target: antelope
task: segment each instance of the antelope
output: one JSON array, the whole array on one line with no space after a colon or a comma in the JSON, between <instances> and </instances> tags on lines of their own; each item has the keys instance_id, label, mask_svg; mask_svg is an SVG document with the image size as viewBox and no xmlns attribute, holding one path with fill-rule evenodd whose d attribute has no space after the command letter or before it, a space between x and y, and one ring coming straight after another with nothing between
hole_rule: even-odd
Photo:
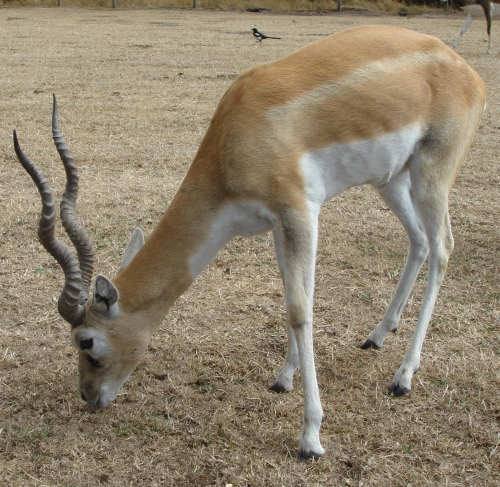
<instances>
[{"instance_id":1,"label":"antelope","mask_svg":"<svg viewBox=\"0 0 500 487\"><path fill-rule=\"evenodd\" d=\"M484 14L486 18L487 25L488 45L487 55L491 53L492 46L491 31L492 18L494 14L494 4L500 2L500 0L495 0L491 1L487 0L457 0L453 2L454 7L462 8L467 14L467 18L460 34L451 47L455 49L472 23L475 17L480 17ZM441 0L444 1L448 0Z\"/></svg>"},{"instance_id":2,"label":"antelope","mask_svg":"<svg viewBox=\"0 0 500 487\"><path fill-rule=\"evenodd\" d=\"M66 170L67 182L61 205L61 220L77 251L77 257L53 235L56 216L52 191L39 171L21 150L14 130L16 156L38 186L43 206L39 229L40 241L59 263L66 277L59 301L59 313L71 326L72 343L78 349L81 397L91 406L104 406L113 401L147 349L151 335L163 321L168 310L227 242L237 235L250 236L272 231L278 266L284 284L287 321L288 346L283 365L270 389L277 392L291 391L294 372L300 367L304 397L303 423L299 439L299 459L317 459L324 454L319 435L323 414L314 361L312 328L315 257L318 240L318 217L322 204L351 187L370 183L397 216L409 237L409 254L389 309L361 347L380 348L389 332L396 332L401 314L424 260L428 257L428 284L410 347L390 384L389 394L399 396L410 392L412 377L419 367L423 341L453 245L448 206L450 190L484 111L486 92L482 79L462 58L436 38L401 28L365 25L318 40L281 59L256 66L239 75L223 96L184 180L159 223L145 242L142 232L136 228L123 256L118 274L113 280L97 274L90 294L94 254L90 241L74 215L78 186L77 168L59 129L57 105L54 97L52 130L54 141ZM454 79L455 90L449 90L449 80Z\"/></svg>"}]
</instances>

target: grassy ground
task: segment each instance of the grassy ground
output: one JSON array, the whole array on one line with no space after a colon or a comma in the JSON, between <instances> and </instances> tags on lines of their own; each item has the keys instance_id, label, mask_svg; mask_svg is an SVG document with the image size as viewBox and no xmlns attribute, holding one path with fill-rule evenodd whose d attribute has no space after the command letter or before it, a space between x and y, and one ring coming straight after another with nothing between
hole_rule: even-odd
<instances>
[{"instance_id":1,"label":"grassy ground","mask_svg":"<svg viewBox=\"0 0 500 487\"><path fill-rule=\"evenodd\" d=\"M425 342L420 373L414 377L412 393L402 398L387 397L387 387L408 346L426 280L421 277L405 311L399 334L389 337L381 351L362 351L359 346L386 309L402 268L407 244L398 222L369 188L355 188L325 206L322 214L315 306L315 342L319 383L326 417L321 432L327 455L315 464L295 461L302 411L300 377L292 394L277 395L267 391L283 359L285 348L283 292L269 236L234 240L216 258L174 308L152 340L149 351L115 402L103 410L91 410L78 398L76 352L71 348L68 325L57 315L55 302L62 286L62 273L36 242L39 197L13 154L11 132L16 127L25 151L41 167L59 196L64 178L50 138L51 93L58 94L61 126L80 168L81 184L79 214L97 248L97 271L113 276L132 228L140 225L148 234L172 198L191 161L220 97L238 73L257 63L278 58L319 37L359 24L384 23L405 26L452 42L466 20L462 17L407 18L352 15L312 16L158 10L113 11L109 10L0 8L0 94L0 484L8 486L182 486L381 486L437 485L496 486L500 484L499 236L497 219L500 212L498 167L500 117L498 44L487 58L484 25L475 22L457 49L485 79L489 92L488 108L467 161L452 193L450 206L456 246ZM283 39L256 47L249 31L253 26Z\"/></svg>"}]
</instances>

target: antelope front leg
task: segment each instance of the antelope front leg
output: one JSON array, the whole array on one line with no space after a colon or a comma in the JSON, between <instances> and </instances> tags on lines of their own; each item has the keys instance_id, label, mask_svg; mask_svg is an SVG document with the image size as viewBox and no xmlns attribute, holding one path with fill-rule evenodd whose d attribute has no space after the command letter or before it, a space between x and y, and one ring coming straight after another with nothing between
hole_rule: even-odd
<instances>
[{"instance_id":1,"label":"antelope front leg","mask_svg":"<svg viewBox=\"0 0 500 487\"><path fill-rule=\"evenodd\" d=\"M284 363L278 374L274 383L269 389L279 393L290 392L293 388L293 377L294 373L299 366L299 357L295 335L291 326L287 323L287 334L288 340L287 351ZM278 265L284 286L285 284L285 272L286 264L282 240L278 231L274 229L273 234L275 251Z\"/></svg>"},{"instance_id":2,"label":"antelope front leg","mask_svg":"<svg viewBox=\"0 0 500 487\"><path fill-rule=\"evenodd\" d=\"M299 459L319 458L325 453L318 436L323 417L323 412L320 400L314 360L312 325L312 305L314 285L314 265L317 241L317 213L312 210L310 214L286 215L282 222L283 228L275 232L275 243L278 259L284 282L286 299L289 345L284 365L280 371L273 389L278 390L278 385L286 390L290 390L294 370L300 365L304 395L304 412L303 423L299 441Z\"/></svg>"}]
</instances>

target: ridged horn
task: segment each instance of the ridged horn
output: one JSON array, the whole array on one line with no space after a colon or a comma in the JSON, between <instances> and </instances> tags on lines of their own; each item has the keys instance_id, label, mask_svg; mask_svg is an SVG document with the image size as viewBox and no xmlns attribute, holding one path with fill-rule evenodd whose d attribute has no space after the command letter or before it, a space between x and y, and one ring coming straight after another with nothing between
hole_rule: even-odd
<instances>
[{"instance_id":1,"label":"ridged horn","mask_svg":"<svg viewBox=\"0 0 500 487\"><path fill-rule=\"evenodd\" d=\"M50 254L54 257L61 267L65 275L65 283L58 301L58 310L61 315L72 327L76 327L82 322L84 315L84 304L88 297L88 289L92 273L92 265L94 258L94 253L90 241L85 233L76 222L75 213L75 205L78 186L78 177L76 167L62 136L57 123L57 109L54 96L54 104L53 121L55 115L55 131L53 122L53 133L54 141L61 146L61 158L66 169L67 179L66 191L61 204L61 215L64 227L77 249L78 260L70 249L55 236L56 208L52 190L39 170L22 151L19 144L16 131L14 131L14 146L17 157L36 185L41 197L42 205L42 211L38 231L39 241ZM86 284L84 284L80 261L84 263Z\"/></svg>"},{"instance_id":2,"label":"ridged horn","mask_svg":"<svg viewBox=\"0 0 500 487\"><path fill-rule=\"evenodd\" d=\"M78 181L79 179L74 159L69 150L62 135L58 121L58 114L56 97L53 95L52 133L54 142L64 166L66 173L66 188L61 200L60 209L61 220L64 228L75 248L77 252L82 281L82 286L80 298L80 305L88 300L90 290L89 290L93 272L94 256L94 250L90 239L84 230L77 222L75 209L78 190Z\"/></svg>"}]
</instances>

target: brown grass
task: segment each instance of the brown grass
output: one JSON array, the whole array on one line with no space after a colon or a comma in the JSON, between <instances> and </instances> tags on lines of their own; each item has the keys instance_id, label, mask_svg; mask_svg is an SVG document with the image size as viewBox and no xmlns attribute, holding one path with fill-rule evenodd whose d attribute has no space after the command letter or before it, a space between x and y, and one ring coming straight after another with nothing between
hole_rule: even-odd
<instances>
[{"instance_id":1,"label":"brown grass","mask_svg":"<svg viewBox=\"0 0 500 487\"><path fill-rule=\"evenodd\" d=\"M59 196L64 176L50 137L51 92L58 93L62 129L80 167L81 187L79 214L96 246L99 272L113 276L130 231L139 224L148 234L170 201L196 151L219 98L239 72L260 62L277 58L321 36L358 24L387 23L409 27L452 42L460 30L464 17L410 18L395 17L264 15L166 10L123 10L1 8L0 119L0 275L0 484L8 486L188 486L418 486L429 485L500 486L499 235L498 231L500 127L498 44L487 58L483 23L474 23L458 50L484 78L490 93L488 109L450 200L456 245L424 347L421 369L407 398L387 397L387 387L407 348L426 282L422 276L406 309L399 334L389 337L382 351L362 351L358 347L384 312L399 276L406 253L406 239L398 223L369 188L356 188L325 206L322 216L315 307L315 342L319 382L326 419L321 432L327 455L317 463L295 461L302 411L302 399L299 373L294 392L280 396L267 391L283 359L285 348L283 295L269 236L235 240L222 251L179 302L153 338L150 349L115 403L102 410L88 409L77 393L76 352L70 347L69 328L57 314L55 302L62 284L61 272L35 240L40 201L31 182L15 160L10 135L14 126L27 153L43 170ZM284 38L255 48L249 29L256 25L265 32Z\"/></svg>"}]
</instances>

